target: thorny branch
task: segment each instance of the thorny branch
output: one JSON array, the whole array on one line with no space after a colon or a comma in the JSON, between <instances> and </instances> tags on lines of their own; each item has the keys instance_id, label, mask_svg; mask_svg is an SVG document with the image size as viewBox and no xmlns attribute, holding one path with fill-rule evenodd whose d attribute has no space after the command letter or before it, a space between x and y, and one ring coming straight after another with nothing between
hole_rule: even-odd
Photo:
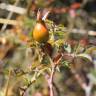
<instances>
[{"instance_id":1,"label":"thorny branch","mask_svg":"<svg viewBox=\"0 0 96 96\"><path fill-rule=\"evenodd\" d=\"M52 66L52 69L49 81L50 92L50 96L54 96L53 87L53 79L55 71L55 66Z\"/></svg>"},{"instance_id":2,"label":"thorny branch","mask_svg":"<svg viewBox=\"0 0 96 96\"><path fill-rule=\"evenodd\" d=\"M35 72L33 77L26 87L27 88L21 88L21 87L19 88L23 91L22 96L26 96L25 95L30 86L35 82L37 73L38 73L38 69L36 68Z\"/></svg>"},{"instance_id":3,"label":"thorny branch","mask_svg":"<svg viewBox=\"0 0 96 96\"><path fill-rule=\"evenodd\" d=\"M57 66L52 66L51 72L50 76L49 74L44 74L46 81L47 79L49 90L50 88L50 96L54 96L53 87L53 79L55 71L55 67Z\"/></svg>"},{"instance_id":4,"label":"thorny branch","mask_svg":"<svg viewBox=\"0 0 96 96\"><path fill-rule=\"evenodd\" d=\"M51 65L51 74L50 75L45 73L44 75L46 80L47 80L50 91L50 96L54 96L54 94L53 85L54 85L53 80L55 72L55 70L57 66L58 62L59 64L62 57L62 56L61 54L59 58L56 59L59 59L54 62L48 55ZM58 56L57 55L57 57L58 57ZM55 87L56 86L54 86L54 87Z\"/></svg>"}]
</instances>

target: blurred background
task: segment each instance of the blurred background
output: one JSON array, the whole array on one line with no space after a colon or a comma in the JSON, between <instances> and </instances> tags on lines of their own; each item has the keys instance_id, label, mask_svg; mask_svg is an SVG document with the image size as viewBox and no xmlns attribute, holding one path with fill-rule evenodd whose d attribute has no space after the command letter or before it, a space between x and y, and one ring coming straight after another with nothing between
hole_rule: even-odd
<instances>
[{"instance_id":1,"label":"blurred background","mask_svg":"<svg viewBox=\"0 0 96 96\"><path fill-rule=\"evenodd\" d=\"M38 49L38 47L34 41L32 37L32 35L33 29L36 23L36 18L38 10L39 9L41 9L43 17L46 13L46 12L50 11L46 21L45 21L47 26L50 33L50 37L53 41L52 37L54 32L54 38L59 41L57 42L49 43L52 45L55 55L59 52L63 52L70 50L70 49L67 45L67 50L64 46L64 44L61 44L62 40L68 35L67 41L68 43L71 47L72 52L79 50L77 53L84 53L85 55L82 57L86 57L85 53L90 54L90 57L88 54L87 59L83 58L74 58L73 62L72 60L71 62L71 57L64 57L63 61L62 59L61 61L61 65L55 70L57 70L54 76L54 83L53 81L54 89L54 96L96 96L96 0L0 0L0 96L49 96L49 90L47 82L44 77L45 76L42 76L43 71L45 72L46 67L42 66L46 66L50 68L50 65L48 65L48 59L45 55L45 59L42 55L41 49ZM71 65L71 67L75 69L70 70L70 62L75 64ZM48 53L50 51L50 47L46 47L45 45L45 50L49 49ZM82 88L82 87L84 83L87 87ZM39 66L38 71L35 71L37 67L38 66ZM80 44L80 48L77 48L77 44L79 46ZM86 92L87 89L91 91ZM76 74L72 71L75 70ZM88 59L92 59L91 61ZM66 32L69 31L71 32ZM61 47L63 46L64 48Z\"/></svg>"}]
</instances>

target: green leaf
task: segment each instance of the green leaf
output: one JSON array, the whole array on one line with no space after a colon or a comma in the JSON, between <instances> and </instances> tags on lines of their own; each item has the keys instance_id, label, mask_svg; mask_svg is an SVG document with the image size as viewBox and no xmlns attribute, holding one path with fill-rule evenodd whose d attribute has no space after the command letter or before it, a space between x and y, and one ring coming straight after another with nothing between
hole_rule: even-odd
<instances>
[{"instance_id":1,"label":"green leaf","mask_svg":"<svg viewBox=\"0 0 96 96\"><path fill-rule=\"evenodd\" d=\"M86 58L92 62L92 57L88 54L83 53L81 54L75 55L81 57Z\"/></svg>"},{"instance_id":2,"label":"green leaf","mask_svg":"<svg viewBox=\"0 0 96 96\"><path fill-rule=\"evenodd\" d=\"M64 40L63 39L59 39L54 42L56 46L57 44L58 48L60 46L64 43Z\"/></svg>"},{"instance_id":3,"label":"green leaf","mask_svg":"<svg viewBox=\"0 0 96 96\"><path fill-rule=\"evenodd\" d=\"M65 61L66 60L61 60L61 64L65 65L64 66L64 67L68 67L69 66L69 62Z\"/></svg>"},{"instance_id":4,"label":"green leaf","mask_svg":"<svg viewBox=\"0 0 96 96\"><path fill-rule=\"evenodd\" d=\"M92 47L86 49L85 53L88 54L90 54L94 51L96 51L96 46L92 46Z\"/></svg>"},{"instance_id":5,"label":"green leaf","mask_svg":"<svg viewBox=\"0 0 96 96\"><path fill-rule=\"evenodd\" d=\"M42 74L43 74L44 71L48 69L48 67L46 67L42 69L38 72L37 77L38 77Z\"/></svg>"}]
</instances>

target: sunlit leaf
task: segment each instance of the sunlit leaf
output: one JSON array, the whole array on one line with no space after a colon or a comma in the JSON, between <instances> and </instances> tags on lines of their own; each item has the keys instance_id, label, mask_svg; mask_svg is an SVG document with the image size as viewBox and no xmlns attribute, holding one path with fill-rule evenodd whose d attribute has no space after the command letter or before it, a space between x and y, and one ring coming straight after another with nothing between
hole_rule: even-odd
<instances>
[{"instance_id":1,"label":"sunlit leaf","mask_svg":"<svg viewBox=\"0 0 96 96\"><path fill-rule=\"evenodd\" d=\"M90 54L94 51L96 51L96 46L92 46L92 47L86 49L85 53Z\"/></svg>"},{"instance_id":2,"label":"sunlit leaf","mask_svg":"<svg viewBox=\"0 0 96 96\"><path fill-rule=\"evenodd\" d=\"M92 62L92 58L89 54L81 53L83 54L79 54L75 56L80 56L81 57L86 58Z\"/></svg>"},{"instance_id":3,"label":"sunlit leaf","mask_svg":"<svg viewBox=\"0 0 96 96\"><path fill-rule=\"evenodd\" d=\"M43 75L43 72L49 68L46 67L42 69L38 72L37 77L41 75L42 73Z\"/></svg>"},{"instance_id":4,"label":"sunlit leaf","mask_svg":"<svg viewBox=\"0 0 96 96\"><path fill-rule=\"evenodd\" d=\"M60 46L64 43L64 40L63 39L59 39L55 41L54 44L55 44L59 47Z\"/></svg>"}]
</instances>

